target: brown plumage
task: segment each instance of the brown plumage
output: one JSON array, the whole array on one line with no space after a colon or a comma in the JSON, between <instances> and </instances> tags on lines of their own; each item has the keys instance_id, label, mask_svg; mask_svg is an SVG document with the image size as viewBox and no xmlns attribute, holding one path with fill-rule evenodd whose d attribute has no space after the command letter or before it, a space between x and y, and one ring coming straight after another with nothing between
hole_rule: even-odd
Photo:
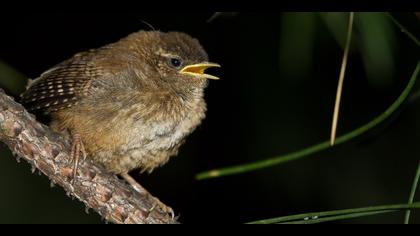
<instances>
[{"instance_id":1,"label":"brown plumage","mask_svg":"<svg viewBox=\"0 0 420 236\"><path fill-rule=\"evenodd\" d=\"M22 102L30 110L40 110L52 115L51 127L56 131L64 133L69 132L81 140L89 158L103 165L110 171L117 174L125 174L134 169L150 172L155 168L166 163L171 156L176 155L186 136L197 127L205 116L206 107L203 95L208 79L217 79L217 77L205 74L203 70L219 65L208 62L207 54L197 40L185 34L176 32L165 33L156 31L140 31L112 44L86 52L80 53L48 70L30 84L27 90L22 96Z\"/></svg>"}]
</instances>

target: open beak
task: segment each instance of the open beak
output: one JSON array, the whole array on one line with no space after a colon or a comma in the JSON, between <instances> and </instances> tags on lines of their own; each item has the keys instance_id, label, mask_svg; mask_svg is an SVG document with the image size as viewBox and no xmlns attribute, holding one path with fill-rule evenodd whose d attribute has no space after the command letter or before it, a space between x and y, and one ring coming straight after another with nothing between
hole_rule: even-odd
<instances>
[{"instance_id":1,"label":"open beak","mask_svg":"<svg viewBox=\"0 0 420 236\"><path fill-rule=\"evenodd\" d=\"M209 68L218 67L222 67L218 64L214 63L204 62L205 63L201 63L192 65L185 66L180 72L182 74L192 75L193 76L206 79L219 80L219 78L218 77L207 74L205 74L205 70Z\"/></svg>"}]
</instances>

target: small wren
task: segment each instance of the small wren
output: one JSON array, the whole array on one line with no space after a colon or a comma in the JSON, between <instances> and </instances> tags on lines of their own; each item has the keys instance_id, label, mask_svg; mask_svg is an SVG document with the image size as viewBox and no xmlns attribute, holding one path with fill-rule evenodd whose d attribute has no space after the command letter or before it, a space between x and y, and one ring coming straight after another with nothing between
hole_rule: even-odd
<instances>
[{"instance_id":1,"label":"small wren","mask_svg":"<svg viewBox=\"0 0 420 236\"><path fill-rule=\"evenodd\" d=\"M54 131L71 135L73 139L72 155L74 163L73 175L75 180L80 155L103 165L108 171L120 175L138 191L146 191L127 173L136 169L149 172L166 163L170 157L176 155L185 138L198 126L205 117L206 105L204 98L204 90L208 83L208 79L219 79L214 76L204 73L206 69L220 65L208 62L208 55L198 41L186 34L178 32L141 31L132 34L117 42L100 48L80 53L44 72L41 76L30 83L26 91L21 96L23 105L30 111L39 110L51 115L52 120L50 126Z\"/></svg>"}]
</instances>

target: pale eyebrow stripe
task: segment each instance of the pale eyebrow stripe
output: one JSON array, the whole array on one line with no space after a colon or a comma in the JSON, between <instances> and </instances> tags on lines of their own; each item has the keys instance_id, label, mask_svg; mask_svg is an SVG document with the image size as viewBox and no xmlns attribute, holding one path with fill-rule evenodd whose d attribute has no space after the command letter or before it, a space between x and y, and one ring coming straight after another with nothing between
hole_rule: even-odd
<instances>
[{"instance_id":1,"label":"pale eyebrow stripe","mask_svg":"<svg viewBox=\"0 0 420 236\"><path fill-rule=\"evenodd\" d=\"M169 58L171 57L180 58L178 57L180 56L176 55L169 53L164 52L164 50L160 48L159 49L157 52L158 55Z\"/></svg>"}]
</instances>

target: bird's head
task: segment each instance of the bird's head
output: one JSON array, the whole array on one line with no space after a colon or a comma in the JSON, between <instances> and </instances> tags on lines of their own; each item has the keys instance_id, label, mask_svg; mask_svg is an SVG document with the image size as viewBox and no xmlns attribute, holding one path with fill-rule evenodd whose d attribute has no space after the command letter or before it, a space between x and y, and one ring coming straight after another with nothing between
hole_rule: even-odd
<instances>
[{"instance_id":1,"label":"bird's head","mask_svg":"<svg viewBox=\"0 0 420 236\"><path fill-rule=\"evenodd\" d=\"M205 87L208 80L217 80L220 78L206 73L207 69L221 66L218 64L209 62L207 54L197 39L193 38L185 33L175 32L171 32L165 33L157 31L142 31L136 34L141 40L142 49L141 50L141 54L146 55L145 59L150 68L159 74L159 78L156 79L172 84L182 86Z\"/></svg>"}]
</instances>

